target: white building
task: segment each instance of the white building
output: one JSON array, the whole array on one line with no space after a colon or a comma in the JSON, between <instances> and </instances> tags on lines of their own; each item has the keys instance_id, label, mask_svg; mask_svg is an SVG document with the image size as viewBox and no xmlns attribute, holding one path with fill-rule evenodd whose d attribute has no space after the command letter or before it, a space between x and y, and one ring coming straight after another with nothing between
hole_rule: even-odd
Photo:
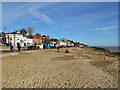
<instances>
[{"instance_id":1,"label":"white building","mask_svg":"<svg viewBox=\"0 0 120 90\"><path fill-rule=\"evenodd\" d=\"M50 41L51 44L49 45L54 46L58 46L58 43L55 41Z\"/></svg>"},{"instance_id":2,"label":"white building","mask_svg":"<svg viewBox=\"0 0 120 90\"><path fill-rule=\"evenodd\" d=\"M33 45L33 39L28 38L27 37L26 42L28 46Z\"/></svg>"},{"instance_id":3,"label":"white building","mask_svg":"<svg viewBox=\"0 0 120 90\"><path fill-rule=\"evenodd\" d=\"M21 47L23 47L28 46L33 44L33 40L31 39L26 38L28 37L24 37L20 34L16 33L15 34L13 33L7 33L6 36L6 43L10 44L11 43L16 46L17 46L19 43Z\"/></svg>"},{"instance_id":4,"label":"white building","mask_svg":"<svg viewBox=\"0 0 120 90\"><path fill-rule=\"evenodd\" d=\"M59 42L59 46L67 46L67 45L66 41L64 41L60 40Z\"/></svg>"},{"instance_id":5,"label":"white building","mask_svg":"<svg viewBox=\"0 0 120 90\"><path fill-rule=\"evenodd\" d=\"M67 41L67 46L69 47L73 47L74 45L74 43L72 43L69 41Z\"/></svg>"}]
</instances>

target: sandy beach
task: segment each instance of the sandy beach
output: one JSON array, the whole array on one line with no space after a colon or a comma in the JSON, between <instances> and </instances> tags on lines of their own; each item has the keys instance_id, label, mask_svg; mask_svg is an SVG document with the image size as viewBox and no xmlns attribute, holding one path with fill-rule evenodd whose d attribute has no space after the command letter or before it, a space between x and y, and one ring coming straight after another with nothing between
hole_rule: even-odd
<instances>
[{"instance_id":1,"label":"sandy beach","mask_svg":"<svg viewBox=\"0 0 120 90\"><path fill-rule=\"evenodd\" d=\"M73 48L69 48L70 53L66 54L65 52L65 48L60 49L60 53L59 51L58 53L56 49L48 49L33 51L17 53L18 54L7 56L3 56L2 59L2 83L4 88L118 88L118 58L116 57L105 56L105 54L101 52L96 52L88 48L84 48L74 47Z\"/></svg>"}]
</instances>

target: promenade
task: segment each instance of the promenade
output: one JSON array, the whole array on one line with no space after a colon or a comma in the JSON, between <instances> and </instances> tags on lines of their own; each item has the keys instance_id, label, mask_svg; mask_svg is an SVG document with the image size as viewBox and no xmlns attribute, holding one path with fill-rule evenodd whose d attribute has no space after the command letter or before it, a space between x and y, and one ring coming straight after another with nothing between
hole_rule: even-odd
<instances>
[{"instance_id":1,"label":"promenade","mask_svg":"<svg viewBox=\"0 0 120 90\"><path fill-rule=\"evenodd\" d=\"M9 55L14 53L18 53L18 48L16 48L15 52L14 49L12 53L10 50L10 47L2 46L0 49L1 56L2 55ZM31 51L35 51L33 50L28 50L26 46L25 48L21 48L20 52ZM35 50L37 50L36 48Z\"/></svg>"}]
</instances>

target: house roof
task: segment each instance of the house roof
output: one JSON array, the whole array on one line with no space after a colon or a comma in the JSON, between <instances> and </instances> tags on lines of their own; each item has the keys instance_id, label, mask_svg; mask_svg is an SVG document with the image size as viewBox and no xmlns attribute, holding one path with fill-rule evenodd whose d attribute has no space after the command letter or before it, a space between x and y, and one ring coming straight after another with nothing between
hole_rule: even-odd
<instances>
[{"instance_id":1,"label":"house roof","mask_svg":"<svg viewBox=\"0 0 120 90\"><path fill-rule=\"evenodd\" d=\"M57 39L50 39L50 41L54 41L55 42L59 40Z\"/></svg>"},{"instance_id":2,"label":"house roof","mask_svg":"<svg viewBox=\"0 0 120 90\"><path fill-rule=\"evenodd\" d=\"M40 35L35 35L31 34L26 37L31 38L40 38L42 36Z\"/></svg>"},{"instance_id":3,"label":"house roof","mask_svg":"<svg viewBox=\"0 0 120 90\"><path fill-rule=\"evenodd\" d=\"M21 32L20 30L16 30L17 33L18 31Z\"/></svg>"},{"instance_id":4,"label":"house roof","mask_svg":"<svg viewBox=\"0 0 120 90\"><path fill-rule=\"evenodd\" d=\"M5 33L8 34L19 34L15 32L11 32L13 33Z\"/></svg>"}]
</instances>

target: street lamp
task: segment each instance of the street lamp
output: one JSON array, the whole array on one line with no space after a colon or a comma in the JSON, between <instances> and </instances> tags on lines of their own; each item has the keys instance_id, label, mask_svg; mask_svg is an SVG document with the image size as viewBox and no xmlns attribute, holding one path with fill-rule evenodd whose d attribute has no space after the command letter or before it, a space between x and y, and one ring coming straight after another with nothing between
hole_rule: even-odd
<instances>
[{"instance_id":1,"label":"street lamp","mask_svg":"<svg viewBox=\"0 0 120 90\"><path fill-rule=\"evenodd\" d=\"M8 36L8 45L9 43L9 32L7 36Z\"/></svg>"},{"instance_id":2,"label":"street lamp","mask_svg":"<svg viewBox=\"0 0 120 90\"><path fill-rule=\"evenodd\" d=\"M14 47L15 45L15 28L14 30Z\"/></svg>"},{"instance_id":3,"label":"street lamp","mask_svg":"<svg viewBox=\"0 0 120 90\"><path fill-rule=\"evenodd\" d=\"M6 32L6 27L4 27L5 39L5 44L6 42L6 35L5 30ZM9 45L9 41L8 39L8 43ZM9 39L9 36L8 37Z\"/></svg>"}]
</instances>

